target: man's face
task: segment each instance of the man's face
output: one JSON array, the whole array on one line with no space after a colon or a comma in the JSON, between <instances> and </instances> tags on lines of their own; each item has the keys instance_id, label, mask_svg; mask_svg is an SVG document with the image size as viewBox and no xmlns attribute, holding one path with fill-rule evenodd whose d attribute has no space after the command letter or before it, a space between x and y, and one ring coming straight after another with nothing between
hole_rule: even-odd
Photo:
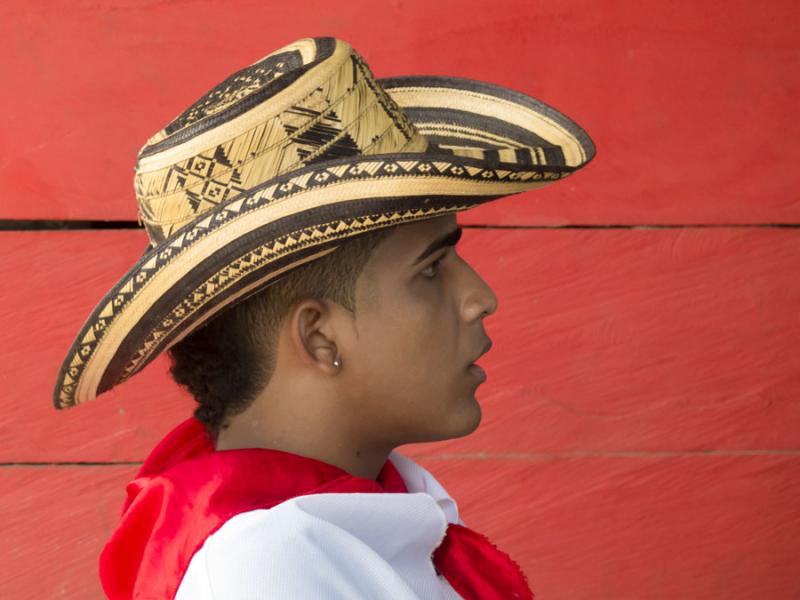
<instances>
[{"instance_id":1,"label":"man's face","mask_svg":"<svg viewBox=\"0 0 800 600\"><path fill-rule=\"evenodd\" d=\"M347 373L348 394L360 410L365 430L374 434L374 443L390 442L395 445L460 437L475 431L481 419L481 410L474 395L481 381L467 369L484 350L489 339L485 333L482 318L497 309L497 299L490 287L457 253L453 246L441 246L417 262L421 254L435 241L457 231L455 214L401 226L387 236L375 249L356 284L357 317L354 322L355 340L343 355L343 375Z\"/></svg>"}]
</instances>

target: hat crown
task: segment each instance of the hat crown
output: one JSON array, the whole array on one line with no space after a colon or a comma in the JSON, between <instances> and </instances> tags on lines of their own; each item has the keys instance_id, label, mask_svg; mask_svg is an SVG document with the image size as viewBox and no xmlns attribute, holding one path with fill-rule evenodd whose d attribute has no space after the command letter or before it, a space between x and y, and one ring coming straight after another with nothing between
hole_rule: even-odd
<instances>
[{"instance_id":1,"label":"hat crown","mask_svg":"<svg viewBox=\"0 0 800 600\"><path fill-rule=\"evenodd\" d=\"M285 46L233 74L210 90L152 137L139 152L134 180L140 218L146 228L152 247L162 242L183 225L247 190L278 176L315 162L344 156L426 151L428 143L396 103L381 87L362 58L345 42L332 38L306 38Z\"/></svg>"}]
</instances>

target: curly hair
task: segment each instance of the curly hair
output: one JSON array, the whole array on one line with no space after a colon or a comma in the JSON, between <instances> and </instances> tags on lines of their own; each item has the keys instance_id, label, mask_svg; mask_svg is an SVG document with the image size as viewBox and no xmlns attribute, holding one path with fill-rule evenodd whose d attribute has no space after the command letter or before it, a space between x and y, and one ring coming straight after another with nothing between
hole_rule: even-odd
<instances>
[{"instance_id":1,"label":"curly hair","mask_svg":"<svg viewBox=\"0 0 800 600\"><path fill-rule=\"evenodd\" d=\"M210 436L216 440L221 429L227 428L226 418L244 411L271 379L277 360L277 344L280 327L290 308L296 301L307 298L328 299L341 305L356 316L355 288L357 281L376 246L398 225L374 230L355 236L330 253L294 269L267 287L226 309L170 348L167 352L171 359L170 371L175 382L186 388L198 403L193 415L204 424Z\"/></svg>"}]
</instances>

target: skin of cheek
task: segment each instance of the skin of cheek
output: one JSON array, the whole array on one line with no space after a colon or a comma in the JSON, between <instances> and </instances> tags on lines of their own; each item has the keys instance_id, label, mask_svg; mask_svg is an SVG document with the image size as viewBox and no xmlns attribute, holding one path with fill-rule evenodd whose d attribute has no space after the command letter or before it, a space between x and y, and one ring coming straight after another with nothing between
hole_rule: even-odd
<instances>
[{"instance_id":1,"label":"skin of cheek","mask_svg":"<svg viewBox=\"0 0 800 600\"><path fill-rule=\"evenodd\" d=\"M428 398L431 382L425 382L426 376L419 354L420 346L413 342L417 338L410 331L411 324L390 309L359 325L361 336L357 353L357 369L353 374L359 388L358 394L364 426L369 428L375 440L391 442L416 438L423 434L422 429L431 418L420 411L429 403Z\"/></svg>"},{"instance_id":2,"label":"skin of cheek","mask_svg":"<svg viewBox=\"0 0 800 600\"><path fill-rule=\"evenodd\" d=\"M380 308L358 325L362 335L359 355L364 413L364 422L372 427L376 439L384 439L402 443L442 440L465 435L477 427L481 416L468 375L462 372L457 351L458 331L458 316L448 304L444 292L435 286L443 284L435 281L417 281L407 293L386 294L378 304Z\"/></svg>"}]
</instances>

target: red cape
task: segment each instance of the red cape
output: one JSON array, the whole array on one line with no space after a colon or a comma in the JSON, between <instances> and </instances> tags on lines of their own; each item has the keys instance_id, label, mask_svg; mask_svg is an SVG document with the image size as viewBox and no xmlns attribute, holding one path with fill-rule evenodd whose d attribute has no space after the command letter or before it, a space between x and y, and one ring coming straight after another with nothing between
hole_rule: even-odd
<instances>
[{"instance_id":1,"label":"red cape","mask_svg":"<svg viewBox=\"0 0 800 600\"><path fill-rule=\"evenodd\" d=\"M314 459L274 449L253 448L217 451L201 422L192 416L179 425L157 444L126 489L127 494L119 525L100 555L100 579L110 600L172 600L194 554L208 537L233 516L246 511L269 508L296 496L319 493L367 492L372 493L404 493L408 491L397 468L388 459L376 480L354 476L336 466ZM514 561L482 535L456 523L449 523L445 538L433 555L434 565L462 597L469 600L534 599L524 574Z\"/></svg>"}]
</instances>

